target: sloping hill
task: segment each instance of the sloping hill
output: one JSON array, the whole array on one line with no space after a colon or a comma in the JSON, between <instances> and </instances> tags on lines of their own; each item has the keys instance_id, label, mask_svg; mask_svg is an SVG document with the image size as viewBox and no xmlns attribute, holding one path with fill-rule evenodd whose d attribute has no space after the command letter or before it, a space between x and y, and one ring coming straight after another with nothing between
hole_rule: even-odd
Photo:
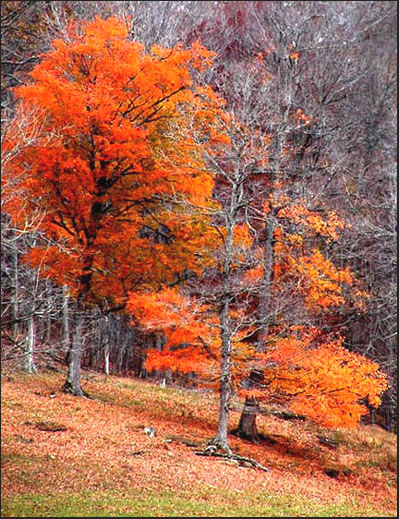
<instances>
[{"instance_id":1,"label":"sloping hill","mask_svg":"<svg viewBox=\"0 0 399 519\"><path fill-rule=\"evenodd\" d=\"M276 416L261 416L259 426L266 439L256 447L231 435L231 443L235 451L255 459L269 468L269 472L236 465L228 460L195 456L196 445L212 437L215 431L217 412L217 395L161 386L135 379L97 376L87 377L84 385L94 400L80 399L60 392L63 375L50 373L38 375L4 375L2 382L2 517L128 516L139 517L181 516L294 517L396 516L396 437L375 426L365 426L351 432L322 430L307 422L285 420ZM232 429L237 423L239 414L232 412ZM145 429L155 427L156 435Z\"/></svg>"}]
</instances>

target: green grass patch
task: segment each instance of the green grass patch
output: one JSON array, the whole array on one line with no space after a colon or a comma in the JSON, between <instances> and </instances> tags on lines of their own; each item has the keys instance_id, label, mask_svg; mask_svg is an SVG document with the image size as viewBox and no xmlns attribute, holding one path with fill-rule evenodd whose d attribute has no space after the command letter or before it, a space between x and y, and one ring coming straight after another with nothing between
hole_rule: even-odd
<instances>
[{"instance_id":1,"label":"green grass patch","mask_svg":"<svg viewBox=\"0 0 399 519\"><path fill-rule=\"evenodd\" d=\"M197 494L176 495L168 490L158 495L134 490L122 495L111 492L105 494L86 492L76 495L58 495L54 496L32 495L24 495L3 499L1 513L2 517L165 517L331 517L379 517L382 511L368 510L352 504L324 504L314 500L303 500L289 496L278 496L265 494L247 495L230 491L207 491L203 490Z\"/></svg>"}]
</instances>

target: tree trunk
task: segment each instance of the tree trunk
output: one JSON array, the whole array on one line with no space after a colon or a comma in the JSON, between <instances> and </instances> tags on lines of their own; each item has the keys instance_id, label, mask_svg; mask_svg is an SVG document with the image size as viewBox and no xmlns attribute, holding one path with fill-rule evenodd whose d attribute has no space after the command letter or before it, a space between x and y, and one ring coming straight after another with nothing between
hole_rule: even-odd
<instances>
[{"instance_id":1,"label":"tree trunk","mask_svg":"<svg viewBox=\"0 0 399 519\"><path fill-rule=\"evenodd\" d=\"M259 437L256 424L256 419L259 409L259 407L257 399L252 397L247 397L245 402L243 411L241 415L238 427L238 433L241 438L249 440L255 443L258 441Z\"/></svg>"},{"instance_id":2,"label":"tree trunk","mask_svg":"<svg viewBox=\"0 0 399 519\"><path fill-rule=\"evenodd\" d=\"M231 455L231 450L229 446L227 437L229 416L229 408L231 392L231 342L229 320L229 304L227 300L221 305L220 319L222 330L222 343L221 354L222 358L221 365L220 394L219 419L218 424L218 429L216 437L209 444L213 445Z\"/></svg>"},{"instance_id":3,"label":"tree trunk","mask_svg":"<svg viewBox=\"0 0 399 519\"><path fill-rule=\"evenodd\" d=\"M230 214L226 219L226 223L227 233L225 246L226 250L223 273L224 277L223 286L223 296L221 302L219 316L221 328L221 367L220 390L220 399L218 429L216 437L209 442L209 446L213 445L229 454L232 454L227 438L229 415L229 408L231 392L231 339L232 333L229 313L230 309L231 266L232 262L234 231L235 220L234 218L237 200L237 183L234 187L231 203Z\"/></svg>"},{"instance_id":4,"label":"tree trunk","mask_svg":"<svg viewBox=\"0 0 399 519\"><path fill-rule=\"evenodd\" d=\"M125 345L121 345L118 343L117 357L116 364L114 371L119 374L123 373L122 372L123 362Z\"/></svg>"},{"instance_id":5,"label":"tree trunk","mask_svg":"<svg viewBox=\"0 0 399 519\"><path fill-rule=\"evenodd\" d=\"M388 431L393 433L397 431L395 429L396 425L396 407L395 397L396 393L393 379L390 384L386 393L387 400L386 421L386 426ZM388 366L389 372L394 373L395 371L395 357L394 359L395 343L392 337L389 341L389 361Z\"/></svg>"},{"instance_id":6,"label":"tree trunk","mask_svg":"<svg viewBox=\"0 0 399 519\"><path fill-rule=\"evenodd\" d=\"M154 346L157 351L161 351L163 350L164 342L162 336L158 335L156 335L154 339ZM155 378L157 382L163 379L164 375L164 374L163 370L159 370L155 369L154 371L153 369L153 375Z\"/></svg>"},{"instance_id":7,"label":"tree trunk","mask_svg":"<svg viewBox=\"0 0 399 519\"><path fill-rule=\"evenodd\" d=\"M71 348L70 339L70 331L69 308L69 299L68 290L67 286L63 286L63 301L62 312L63 334L63 348L66 353L65 360L66 363L69 363L70 359L70 352Z\"/></svg>"},{"instance_id":8,"label":"tree trunk","mask_svg":"<svg viewBox=\"0 0 399 519\"><path fill-rule=\"evenodd\" d=\"M104 372L107 377L110 373L109 364L110 351L109 353L109 347L108 343L105 347L104 352Z\"/></svg>"},{"instance_id":9,"label":"tree trunk","mask_svg":"<svg viewBox=\"0 0 399 519\"><path fill-rule=\"evenodd\" d=\"M32 315L27 322L28 327L27 334L25 340L24 363L24 371L27 373L35 373L37 370L33 359L33 355L35 340L34 319Z\"/></svg>"},{"instance_id":10,"label":"tree trunk","mask_svg":"<svg viewBox=\"0 0 399 519\"><path fill-rule=\"evenodd\" d=\"M82 352L82 318L78 317L74 334L73 335L71 348L67 381L65 383L63 387L63 391L80 397L89 395L81 388L80 379L80 368Z\"/></svg>"},{"instance_id":11,"label":"tree trunk","mask_svg":"<svg viewBox=\"0 0 399 519\"><path fill-rule=\"evenodd\" d=\"M19 275L18 254L16 250L12 254L14 273L14 293L12 299L11 310L12 326L13 334L14 338L17 338L20 329L18 321L19 315Z\"/></svg>"}]
</instances>

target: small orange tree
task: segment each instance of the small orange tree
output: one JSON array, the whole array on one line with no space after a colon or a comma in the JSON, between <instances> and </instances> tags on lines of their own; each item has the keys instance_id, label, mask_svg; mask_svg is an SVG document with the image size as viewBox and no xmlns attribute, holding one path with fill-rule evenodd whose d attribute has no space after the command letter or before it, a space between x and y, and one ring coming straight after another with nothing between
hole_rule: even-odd
<instances>
[{"instance_id":1,"label":"small orange tree","mask_svg":"<svg viewBox=\"0 0 399 519\"><path fill-rule=\"evenodd\" d=\"M272 309L267 334L261 334L261 343L249 364L254 372L260 374L258 381L244 391L245 396L261 401L288 405L293 411L304 414L319 424L328 427L355 427L362 416L368 413L368 407L362 403L366 398L371 406L378 407L381 401L380 396L387 386L385 374L380 371L378 364L363 356L347 350L343 344L343 335L339 332L328 332L330 322L334 322L334 315L351 305L360 312L366 307L367 294L359 288L359 283L348 268L338 267L328 258L328 246L339 240L339 231L345 226L333 211L325 211L324 216L307 208L305 203L292 202L284 195L267 202L264 208L265 216L274 211L275 219L273 269L271 291ZM255 285L265 276L263 263L245 274L249 283ZM250 439L256 439L256 427L255 432L248 429Z\"/></svg>"},{"instance_id":2,"label":"small orange tree","mask_svg":"<svg viewBox=\"0 0 399 519\"><path fill-rule=\"evenodd\" d=\"M200 262L194 252L206 242L204 222L180 201L207 206L212 193L213 179L204 166L201 148L189 135L199 119L203 131L213 115L208 112L208 98L220 103L209 87L195 88L192 72L210 65L211 54L197 43L188 49L153 46L148 53L142 44L128 39L128 28L116 19L97 19L79 26L72 23L67 40L55 40L52 49L31 72L31 83L15 89L19 100L18 120L28 111L35 110L36 139L8 161L6 173L15 192L4 209L21 225L30 215L39 211L41 215L39 229L45 239L27 255L32 266L41 265L46 276L61 285L67 285L81 308L98 305L104 312L124 308L128 291L176 282L188 270L197 272ZM74 342L70 373L65 388L82 395L79 379L81 344L78 337ZM19 137L18 133L9 132L4 144L5 149L15 149Z\"/></svg>"},{"instance_id":3,"label":"small orange tree","mask_svg":"<svg viewBox=\"0 0 399 519\"><path fill-rule=\"evenodd\" d=\"M270 340L265 354L259 356L253 365L262 369L263 385L255 391L260 400L266 399L268 403L288 404L292 411L305 415L321 425L328 427L352 427L357 426L361 417L368 413L368 409L361 401L367 398L370 405L377 407L381 404L380 395L386 388L385 376L379 369L378 364L358 354L348 351L343 345L343 338L339 336L321 334L319 328L307 326L291 327L290 332Z\"/></svg>"}]
</instances>

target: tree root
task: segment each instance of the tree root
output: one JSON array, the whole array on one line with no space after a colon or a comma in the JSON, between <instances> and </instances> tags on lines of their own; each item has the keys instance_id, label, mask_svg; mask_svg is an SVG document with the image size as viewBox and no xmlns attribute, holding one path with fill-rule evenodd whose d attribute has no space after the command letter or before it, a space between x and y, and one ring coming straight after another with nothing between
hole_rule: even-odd
<instances>
[{"instance_id":1,"label":"tree root","mask_svg":"<svg viewBox=\"0 0 399 519\"><path fill-rule=\"evenodd\" d=\"M232 450L231 449L226 440L222 440L217 437L208 441L205 449L204 452L210 455L212 455L218 451L222 452L228 456L232 456L233 454Z\"/></svg>"},{"instance_id":2,"label":"tree root","mask_svg":"<svg viewBox=\"0 0 399 519\"><path fill-rule=\"evenodd\" d=\"M65 383L62 388L62 392L72 394L75 396L79 397L83 397L89 399L93 399L93 397L86 392L86 391L81 388L75 389L73 387L69 382L65 382Z\"/></svg>"},{"instance_id":3,"label":"tree root","mask_svg":"<svg viewBox=\"0 0 399 519\"><path fill-rule=\"evenodd\" d=\"M167 437L167 441L172 441L179 442L189 447L202 447L204 444L204 442L197 441L182 437L182 436L171 435Z\"/></svg>"},{"instance_id":4,"label":"tree root","mask_svg":"<svg viewBox=\"0 0 399 519\"><path fill-rule=\"evenodd\" d=\"M240 461L243 466L247 464L264 471L267 472L270 470L256 461L250 458L245 457L233 454L229 454L221 453L210 450L208 448L203 451L195 451L194 454L201 456L209 456L225 458L225 459L237 461L240 465Z\"/></svg>"},{"instance_id":5,"label":"tree root","mask_svg":"<svg viewBox=\"0 0 399 519\"><path fill-rule=\"evenodd\" d=\"M231 434L254 444L255 445L259 445L264 438L263 437L262 433L259 433L256 429L255 432L249 433L243 432L238 428L236 428L229 432Z\"/></svg>"},{"instance_id":6,"label":"tree root","mask_svg":"<svg viewBox=\"0 0 399 519\"><path fill-rule=\"evenodd\" d=\"M233 461L242 466L252 466L268 473L268 468L262 465L255 460L249 458L234 454L230 447L226 442L222 442L216 438L207 442L207 445L203 451L194 451L194 454L201 456L210 456L222 458ZM184 438L180 436L169 436L167 441L178 441L190 447L199 447L204 442L198 442Z\"/></svg>"}]
</instances>

